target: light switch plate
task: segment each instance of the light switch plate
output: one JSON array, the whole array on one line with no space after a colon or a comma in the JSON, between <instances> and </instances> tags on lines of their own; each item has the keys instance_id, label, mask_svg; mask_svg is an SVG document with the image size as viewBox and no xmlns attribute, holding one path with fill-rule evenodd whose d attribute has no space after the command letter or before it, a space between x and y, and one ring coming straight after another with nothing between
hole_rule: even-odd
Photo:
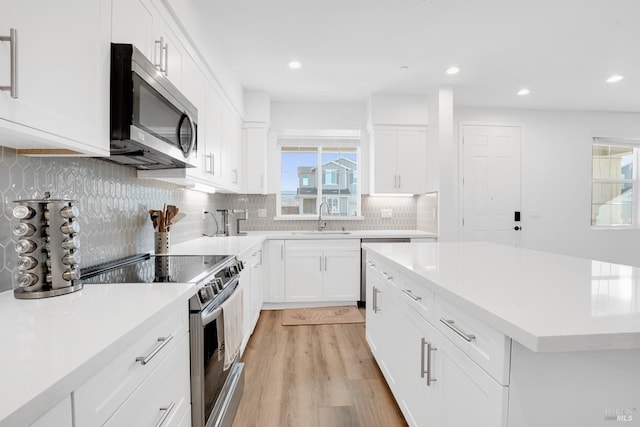
<instances>
[{"instance_id":1,"label":"light switch plate","mask_svg":"<svg viewBox=\"0 0 640 427\"><path fill-rule=\"evenodd\" d=\"M261 218L266 218L267 216L267 209L261 208L262 209L258 209L258 217Z\"/></svg>"},{"instance_id":2,"label":"light switch plate","mask_svg":"<svg viewBox=\"0 0 640 427\"><path fill-rule=\"evenodd\" d=\"M392 218L392 209L381 209L381 217L384 218Z\"/></svg>"}]
</instances>

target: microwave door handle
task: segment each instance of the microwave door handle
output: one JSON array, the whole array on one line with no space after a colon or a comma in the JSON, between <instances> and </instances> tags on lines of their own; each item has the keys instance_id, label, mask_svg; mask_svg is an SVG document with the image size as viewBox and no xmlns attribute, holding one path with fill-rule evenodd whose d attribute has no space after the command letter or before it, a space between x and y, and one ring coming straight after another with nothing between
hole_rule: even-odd
<instances>
[{"instance_id":1,"label":"microwave door handle","mask_svg":"<svg viewBox=\"0 0 640 427\"><path fill-rule=\"evenodd\" d=\"M189 125L192 131L192 135L189 152L191 152L193 149L196 143L196 131L194 122L190 115L186 112L185 111L185 115L189 123Z\"/></svg>"}]
</instances>

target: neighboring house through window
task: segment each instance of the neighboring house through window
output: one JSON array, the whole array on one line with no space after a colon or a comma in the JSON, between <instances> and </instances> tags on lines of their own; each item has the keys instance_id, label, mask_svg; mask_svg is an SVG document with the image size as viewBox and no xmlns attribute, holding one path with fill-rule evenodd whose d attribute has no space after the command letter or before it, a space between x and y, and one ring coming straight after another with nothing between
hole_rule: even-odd
<instances>
[{"instance_id":1,"label":"neighboring house through window","mask_svg":"<svg viewBox=\"0 0 640 427\"><path fill-rule=\"evenodd\" d=\"M322 214L343 217L360 217L360 189L358 184L359 162L359 131L337 131L336 135L331 136L329 131L319 133L311 131L306 135L298 131L293 135L282 134L278 137L281 165L281 189L277 199L278 217L317 217L321 203L326 202L328 207Z\"/></svg>"}]
</instances>

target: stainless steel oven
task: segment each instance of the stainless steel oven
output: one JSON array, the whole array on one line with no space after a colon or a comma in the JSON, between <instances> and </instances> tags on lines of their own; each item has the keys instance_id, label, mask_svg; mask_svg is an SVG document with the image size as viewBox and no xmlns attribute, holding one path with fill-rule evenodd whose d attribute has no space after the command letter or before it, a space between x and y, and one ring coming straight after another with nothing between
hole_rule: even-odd
<instances>
[{"instance_id":1,"label":"stainless steel oven","mask_svg":"<svg viewBox=\"0 0 640 427\"><path fill-rule=\"evenodd\" d=\"M145 283L158 282L158 286L170 286L170 282L196 282L198 291L189 301L191 366L191 391L192 427L231 426L243 389L243 371L244 365L233 359L225 370L224 311L225 304L238 290L240 273L244 265L233 256L186 256L142 254L83 269L81 275L84 283Z\"/></svg>"},{"instance_id":2,"label":"stainless steel oven","mask_svg":"<svg viewBox=\"0 0 640 427\"><path fill-rule=\"evenodd\" d=\"M192 310L190 317L191 351L192 423L192 427L231 426L235 414L243 391L243 372L244 365L236 360L231 364L229 368L225 368L224 313L222 306L235 290L239 284L239 279L237 275L224 285L223 289L217 293L214 303L210 304L203 309L199 309L202 295L198 295L191 300ZM216 289L215 283L210 289Z\"/></svg>"}]
</instances>

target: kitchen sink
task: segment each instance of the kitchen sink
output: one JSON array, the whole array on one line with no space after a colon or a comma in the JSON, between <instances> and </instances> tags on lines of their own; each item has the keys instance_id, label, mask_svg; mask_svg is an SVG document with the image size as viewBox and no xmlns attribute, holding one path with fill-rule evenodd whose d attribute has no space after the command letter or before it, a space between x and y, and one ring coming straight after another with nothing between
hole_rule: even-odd
<instances>
[{"instance_id":1,"label":"kitchen sink","mask_svg":"<svg viewBox=\"0 0 640 427\"><path fill-rule=\"evenodd\" d=\"M347 231L295 231L290 234L295 235L342 235L351 234L351 232Z\"/></svg>"}]
</instances>

